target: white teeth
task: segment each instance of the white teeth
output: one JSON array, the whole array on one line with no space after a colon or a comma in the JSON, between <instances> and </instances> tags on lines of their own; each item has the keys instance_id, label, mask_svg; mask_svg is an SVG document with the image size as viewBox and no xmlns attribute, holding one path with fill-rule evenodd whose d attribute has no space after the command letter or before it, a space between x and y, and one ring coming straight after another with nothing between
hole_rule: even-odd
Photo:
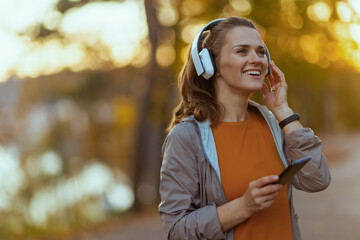
<instances>
[{"instance_id":1,"label":"white teeth","mask_svg":"<svg viewBox=\"0 0 360 240\"><path fill-rule=\"evenodd\" d=\"M248 75L260 75L260 71L255 71L251 70L253 71L246 71L245 74Z\"/></svg>"}]
</instances>

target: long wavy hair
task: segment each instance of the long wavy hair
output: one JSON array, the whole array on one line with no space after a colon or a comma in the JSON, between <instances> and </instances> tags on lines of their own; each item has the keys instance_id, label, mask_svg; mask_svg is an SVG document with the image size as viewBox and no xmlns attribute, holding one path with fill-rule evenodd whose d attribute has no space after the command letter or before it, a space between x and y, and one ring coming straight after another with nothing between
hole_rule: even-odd
<instances>
[{"instance_id":1,"label":"long wavy hair","mask_svg":"<svg viewBox=\"0 0 360 240\"><path fill-rule=\"evenodd\" d=\"M167 131L169 131L184 118L193 115L200 122L209 119L211 123L211 127L215 126L220 120L224 109L222 104L218 100L216 94L216 85L215 81L216 75L216 68L214 76L207 80L202 77L197 75L193 62L191 54L191 45L190 45L187 59L178 77L178 87L180 92L181 100L178 106L174 109L172 119L168 128ZM235 27L244 26L256 29L255 24L249 19L237 17L230 17L221 21L217 24L211 27L210 31L204 32L199 40L201 48L199 51L204 48L209 48L216 66L218 65L219 57L222 46L224 46L226 39L226 35L228 31Z\"/></svg>"}]
</instances>

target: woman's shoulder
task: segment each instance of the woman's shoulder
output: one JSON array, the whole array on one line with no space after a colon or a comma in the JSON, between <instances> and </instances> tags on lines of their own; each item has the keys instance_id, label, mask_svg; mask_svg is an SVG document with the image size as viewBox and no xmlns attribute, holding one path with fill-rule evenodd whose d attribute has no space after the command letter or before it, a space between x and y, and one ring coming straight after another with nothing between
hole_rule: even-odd
<instances>
[{"instance_id":1,"label":"woman's shoulder","mask_svg":"<svg viewBox=\"0 0 360 240\"><path fill-rule=\"evenodd\" d=\"M198 127L195 119L190 118L186 118L181 121L181 122L177 124L172 128L168 134L168 137L174 137L189 138L193 138L198 134L196 134L198 131Z\"/></svg>"},{"instance_id":2,"label":"woman's shoulder","mask_svg":"<svg viewBox=\"0 0 360 240\"><path fill-rule=\"evenodd\" d=\"M196 120L192 121L183 121L177 124L171 129L166 138L163 145L163 151L167 148L176 148L181 149L185 147L193 152L197 152L197 146L198 148L200 143L199 134L199 130L197 126Z\"/></svg>"}]
</instances>

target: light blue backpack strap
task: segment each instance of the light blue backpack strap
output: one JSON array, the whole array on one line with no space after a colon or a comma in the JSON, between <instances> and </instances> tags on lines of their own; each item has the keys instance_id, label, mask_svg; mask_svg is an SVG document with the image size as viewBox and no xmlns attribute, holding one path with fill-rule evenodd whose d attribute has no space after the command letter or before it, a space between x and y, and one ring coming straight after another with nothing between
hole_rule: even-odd
<instances>
[{"instance_id":1,"label":"light blue backpack strap","mask_svg":"<svg viewBox=\"0 0 360 240\"><path fill-rule=\"evenodd\" d=\"M210 126L210 122L208 119L207 121L201 122L196 121L200 130L202 145L203 151L205 155L211 166L212 166L216 173L221 184L220 170L219 167L218 158L217 154L216 147L213 135L212 130Z\"/></svg>"}]
</instances>

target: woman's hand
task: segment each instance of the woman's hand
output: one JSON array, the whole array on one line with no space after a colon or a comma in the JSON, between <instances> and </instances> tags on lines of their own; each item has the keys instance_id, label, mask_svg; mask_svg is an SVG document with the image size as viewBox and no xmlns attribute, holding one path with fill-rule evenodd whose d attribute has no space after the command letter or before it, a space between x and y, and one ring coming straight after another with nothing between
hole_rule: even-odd
<instances>
[{"instance_id":1,"label":"woman's hand","mask_svg":"<svg viewBox=\"0 0 360 240\"><path fill-rule=\"evenodd\" d=\"M282 186L281 184L271 184L276 183L279 179L278 176L274 175L272 176L266 176L254 181L250 183L246 192L239 198L237 198L218 207L217 206L217 211L221 227L223 232L225 232L250 218L253 214L269 207L272 205Z\"/></svg>"},{"instance_id":2,"label":"woman's hand","mask_svg":"<svg viewBox=\"0 0 360 240\"><path fill-rule=\"evenodd\" d=\"M269 82L271 90L269 91L268 87L264 82L261 89L264 101L269 110L273 112L278 121L280 121L293 114L293 111L289 108L287 100L287 91L288 87L285 81L285 77L283 72L275 65L272 60L270 64L271 69L271 73L268 77Z\"/></svg>"},{"instance_id":3,"label":"woman's hand","mask_svg":"<svg viewBox=\"0 0 360 240\"><path fill-rule=\"evenodd\" d=\"M254 181L250 183L246 192L241 198L242 200L243 206L247 210L245 211L248 215L249 218L255 213L265 209L271 206L275 200L282 186L281 184L273 184L279 180L278 176L266 176Z\"/></svg>"}]
</instances>

